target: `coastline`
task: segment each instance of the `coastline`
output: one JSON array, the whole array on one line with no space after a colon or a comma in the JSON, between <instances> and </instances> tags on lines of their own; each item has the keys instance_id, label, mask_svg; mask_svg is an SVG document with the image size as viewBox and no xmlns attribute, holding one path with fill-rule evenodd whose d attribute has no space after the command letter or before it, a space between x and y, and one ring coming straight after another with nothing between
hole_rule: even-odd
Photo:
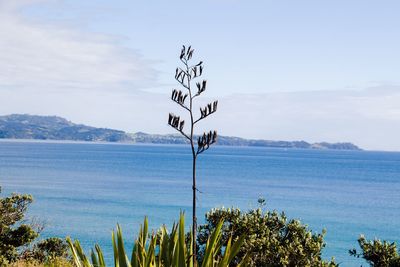
<instances>
[{"instance_id":1,"label":"coastline","mask_svg":"<svg viewBox=\"0 0 400 267\"><path fill-rule=\"evenodd\" d=\"M93 141L71 140L65 140L43 139L26 139L4 138L0 138L0 143L37 143L60 144L79 144L102 145L126 145L133 146L131 145L140 146L186 146L186 144L177 144L142 142L120 142L98 141ZM275 149L282 150L304 150L327 151L340 151L347 152L345 151L358 152L374 152L395 153L399 153L400 151L392 150L374 150L362 149L358 150L344 149L315 148L299 148L291 147L287 148L283 147L256 146L240 145L221 145L217 143L216 145L219 147L245 148Z\"/></svg>"}]
</instances>

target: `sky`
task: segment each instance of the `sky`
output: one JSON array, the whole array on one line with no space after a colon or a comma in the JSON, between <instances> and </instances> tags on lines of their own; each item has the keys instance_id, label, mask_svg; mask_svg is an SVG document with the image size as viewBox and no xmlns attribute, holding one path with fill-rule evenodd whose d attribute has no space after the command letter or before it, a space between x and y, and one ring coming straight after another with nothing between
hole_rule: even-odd
<instances>
[{"instance_id":1,"label":"sky","mask_svg":"<svg viewBox=\"0 0 400 267\"><path fill-rule=\"evenodd\" d=\"M182 45L192 45L195 50L194 61L203 60L205 67L203 76L208 82L207 90L196 104L200 106L214 99L219 99L219 111L199 125L198 132L216 129L222 135L275 140L304 140L310 142L352 142L365 149L378 150L400 150L400 30L400 1L339 0L335 1L273 1L207 0L201 1L63 0L0 0L0 115L19 113L62 116L74 122L93 126L119 129L131 132L174 133L167 123L168 113L185 114L169 99L172 88L179 88L174 79L175 69L179 64L179 53Z\"/></svg>"}]
</instances>

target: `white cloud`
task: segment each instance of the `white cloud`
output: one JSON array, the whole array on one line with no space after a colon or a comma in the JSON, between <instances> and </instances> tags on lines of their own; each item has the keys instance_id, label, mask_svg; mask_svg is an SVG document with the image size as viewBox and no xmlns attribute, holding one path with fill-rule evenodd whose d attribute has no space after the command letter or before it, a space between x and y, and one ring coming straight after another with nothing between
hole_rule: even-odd
<instances>
[{"instance_id":1,"label":"white cloud","mask_svg":"<svg viewBox=\"0 0 400 267\"><path fill-rule=\"evenodd\" d=\"M241 136L247 138L255 138L277 140L304 140L310 142L326 141L331 142L352 142L366 149L379 150L400 150L400 143L397 138L400 134L400 86L379 86L358 90L317 91L276 93L247 95L235 95L224 97L219 97L219 111L199 124L198 132L216 129L223 135ZM79 115L78 111L70 115L71 119L78 119L82 122L99 126L106 126L129 131L143 131L153 133L170 133L175 132L166 124L167 114L171 111L184 117L185 111L171 101L169 95L141 92L127 96L106 94L99 96L89 104L91 109L86 111L84 115ZM215 100L206 96L196 99L195 112L199 107L197 100L203 105L207 101ZM81 110L85 110L85 100L76 101Z\"/></svg>"},{"instance_id":2,"label":"white cloud","mask_svg":"<svg viewBox=\"0 0 400 267\"><path fill-rule=\"evenodd\" d=\"M39 1L16 0L10 1L2 0L0 6L0 90L18 90L22 88L33 92L83 90L111 90L121 88L144 86L154 83L156 73L148 62L135 52L116 43L113 37L89 32L59 25L56 26L23 17L20 13L20 9Z\"/></svg>"},{"instance_id":3,"label":"white cloud","mask_svg":"<svg viewBox=\"0 0 400 267\"><path fill-rule=\"evenodd\" d=\"M276 93L253 95L235 95L221 99L219 119L212 126L219 128L226 134L248 137L278 140L304 140L312 142L326 141L333 142L351 141L367 149L400 150L400 144L398 140L400 133L400 86L376 86L364 90L320 91Z\"/></svg>"}]
</instances>

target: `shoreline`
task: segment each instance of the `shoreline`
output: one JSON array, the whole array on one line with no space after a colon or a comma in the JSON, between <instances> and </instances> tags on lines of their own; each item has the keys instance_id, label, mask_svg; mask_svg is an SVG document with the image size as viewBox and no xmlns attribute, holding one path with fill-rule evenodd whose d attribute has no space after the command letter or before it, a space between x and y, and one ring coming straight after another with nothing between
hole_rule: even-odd
<instances>
[{"instance_id":1,"label":"shoreline","mask_svg":"<svg viewBox=\"0 0 400 267\"><path fill-rule=\"evenodd\" d=\"M71 140L66 140L44 139L27 139L5 138L0 138L0 143L4 143L8 142L11 143L38 143L61 144L74 144L107 145L132 145L143 146L141 145L150 146L185 146L186 144L160 143L153 143L131 142L120 142L98 141L93 141ZM277 149L284 150L303 150L326 151L331 151L354 152L373 152L396 153L400 153L400 151L390 150L369 150L363 149L359 150L343 149L332 149L324 148L320 149L316 148L305 148L281 147L259 146L233 145L221 145L215 144L219 147L245 148Z\"/></svg>"}]
</instances>

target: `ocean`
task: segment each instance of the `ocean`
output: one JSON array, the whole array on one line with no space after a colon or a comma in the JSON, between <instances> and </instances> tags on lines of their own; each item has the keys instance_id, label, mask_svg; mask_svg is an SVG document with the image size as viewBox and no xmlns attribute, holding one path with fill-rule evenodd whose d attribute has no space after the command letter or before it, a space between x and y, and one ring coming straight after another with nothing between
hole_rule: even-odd
<instances>
[{"instance_id":1,"label":"ocean","mask_svg":"<svg viewBox=\"0 0 400 267\"><path fill-rule=\"evenodd\" d=\"M35 200L29 209L28 218L35 218L46 224L40 238L52 236L77 238L87 250L97 243L104 249L109 260L111 259L111 232L117 223L121 225L128 245L133 243L135 235L145 215L149 217L150 226L155 229L163 224L170 225L178 218L180 211L185 211L188 226L191 218L191 153L189 147L178 145L128 145L116 144L0 141L0 184L3 197L12 192L32 194ZM253 147L231 147L215 146L199 156L198 164L198 211L199 223L204 222L204 213L215 207L238 207L244 210L258 207L257 198L262 197L266 199L266 209L284 211L289 218L299 219L315 232L327 231L323 256L326 260L333 257L344 266L360 266L364 261L349 256L348 249L358 248L357 239L361 233L369 239L377 238L400 242L400 153L390 152L283 149Z\"/></svg>"}]
</instances>

